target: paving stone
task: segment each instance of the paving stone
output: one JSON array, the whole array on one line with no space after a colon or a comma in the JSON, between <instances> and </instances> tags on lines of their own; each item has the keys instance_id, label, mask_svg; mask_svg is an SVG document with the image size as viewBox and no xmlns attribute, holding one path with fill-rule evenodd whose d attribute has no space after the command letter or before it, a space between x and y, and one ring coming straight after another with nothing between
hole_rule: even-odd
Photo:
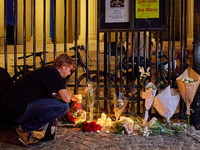
<instances>
[{"instance_id":1,"label":"paving stone","mask_svg":"<svg viewBox=\"0 0 200 150\"><path fill-rule=\"evenodd\" d=\"M151 149L157 150L158 148L158 146L156 145L148 145L148 148Z\"/></svg>"},{"instance_id":2,"label":"paving stone","mask_svg":"<svg viewBox=\"0 0 200 150\"><path fill-rule=\"evenodd\" d=\"M177 145L172 145L168 147L172 150L181 150L183 148L181 146ZM189 150L189 149L188 148L188 150Z\"/></svg>"},{"instance_id":3,"label":"paving stone","mask_svg":"<svg viewBox=\"0 0 200 150\"><path fill-rule=\"evenodd\" d=\"M118 147L112 147L108 150L120 150L120 148Z\"/></svg>"},{"instance_id":4,"label":"paving stone","mask_svg":"<svg viewBox=\"0 0 200 150\"><path fill-rule=\"evenodd\" d=\"M88 147L84 145L80 145L76 147L78 148L76 149L87 150L88 148Z\"/></svg>"},{"instance_id":5,"label":"paving stone","mask_svg":"<svg viewBox=\"0 0 200 150\"><path fill-rule=\"evenodd\" d=\"M80 150L89 149L89 150L93 149L108 150L126 150L130 149L135 150L157 150L161 149L182 150L188 150L199 149L200 143L196 140L192 138L185 135L181 138L176 139L175 137L159 136L155 136L146 138L141 136L132 136L125 134L120 135L111 133L107 134L103 132L98 133L92 132L94 133L89 133L83 132L78 129L74 128L62 127L58 127L57 133L54 140L47 142L43 142L38 148L34 148L33 150L55 150L60 149L67 150L71 150L75 149ZM13 132L9 131L0 131L0 150L27 150L27 148L17 140L13 138Z\"/></svg>"},{"instance_id":6,"label":"paving stone","mask_svg":"<svg viewBox=\"0 0 200 150\"><path fill-rule=\"evenodd\" d=\"M147 149L148 147L148 145L139 145L137 146L143 149Z\"/></svg>"},{"instance_id":7,"label":"paving stone","mask_svg":"<svg viewBox=\"0 0 200 150\"><path fill-rule=\"evenodd\" d=\"M164 145L158 145L158 148L161 149L168 149L168 146Z\"/></svg>"}]
</instances>

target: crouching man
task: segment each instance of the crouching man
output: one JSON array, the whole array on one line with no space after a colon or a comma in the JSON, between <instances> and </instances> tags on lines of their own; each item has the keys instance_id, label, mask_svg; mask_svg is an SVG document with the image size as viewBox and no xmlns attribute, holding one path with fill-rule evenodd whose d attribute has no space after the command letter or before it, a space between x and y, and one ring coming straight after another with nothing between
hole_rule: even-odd
<instances>
[{"instance_id":1,"label":"crouching man","mask_svg":"<svg viewBox=\"0 0 200 150\"><path fill-rule=\"evenodd\" d=\"M69 107L69 104L71 97L70 91L66 87L63 78L71 74L71 71L75 69L75 61L71 57L66 54L60 54L54 61L52 66L47 66L28 73L16 82L0 101L0 115L1 121L5 124L9 124L16 125L16 135L19 140L20 141L27 146L30 147L38 145L40 141L44 136L44 132L41 128L50 122L63 115L66 113ZM58 93L61 100L51 96L53 92L54 93Z\"/></svg>"}]
</instances>

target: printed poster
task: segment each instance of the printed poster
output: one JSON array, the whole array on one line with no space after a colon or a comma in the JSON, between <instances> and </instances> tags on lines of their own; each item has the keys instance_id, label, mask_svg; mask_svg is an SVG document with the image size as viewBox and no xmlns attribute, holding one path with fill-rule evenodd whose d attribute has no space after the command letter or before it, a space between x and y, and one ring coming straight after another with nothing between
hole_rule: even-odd
<instances>
[{"instance_id":1,"label":"printed poster","mask_svg":"<svg viewBox=\"0 0 200 150\"><path fill-rule=\"evenodd\" d=\"M155 18L159 18L159 0L135 0L135 18L138 19L142 19Z\"/></svg>"},{"instance_id":2,"label":"printed poster","mask_svg":"<svg viewBox=\"0 0 200 150\"><path fill-rule=\"evenodd\" d=\"M118 23L129 22L130 15L129 8L129 0L105 0L105 23Z\"/></svg>"}]
</instances>

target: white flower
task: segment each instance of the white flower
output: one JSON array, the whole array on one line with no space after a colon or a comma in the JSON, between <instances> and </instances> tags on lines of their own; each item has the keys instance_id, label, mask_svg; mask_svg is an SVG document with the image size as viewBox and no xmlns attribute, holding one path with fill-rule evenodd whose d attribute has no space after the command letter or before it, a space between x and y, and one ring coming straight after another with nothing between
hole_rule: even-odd
<instances>
[{"instance_id":1,"label":"white flower","mask_svg":"<svg viewBox=\"0 0 200 150\"><path fill-rule=\"evenodd\" d=\"M140 78L140 82L143 82L144 81L146 77L150 76L150 71L149 73L150 69L148 66L146 73L144 69L144 68L139 66Z\"/></svg>"},{"instance_id":2,"label":"white flower","mask_svg":"<svg viewBox=\"0 0 200 150\"><path fill-rule=\"evenodd\" d=\"M127 119L126 121L123 125L123 127L124 127L127 134L129 134L133 133L133 122L129 122Z\"/></svg>"},{"instance_id":3,"label":"white flower","mask_svg":"<svg viewBox=\"0 0 200 150\"><path fill-rule=\"evenodd\" d=\"M150 131L149 133L148 126L145 126L145 127L142 132L143 132L143 136L148 137L149 137Z\"/></svg>"},{"instance_id":4,"label":"white flower","mask_svg":"<svg viewBox=\"0 0 200 150\"><path fill-rule=\"evenodd\" d=\"M139 72L142 74L144 74L144 68L139 66Z\"/></svg>"},{"instance_id":5,"label":"white flower","mask_svg":"<svg viewBox=\"0 0 200 150\"><path fill-rule=\"evenodd\" d=\"M186 83L190 83L195 82L193 78L185 77L180 81L182 81Z\"/></svg>"},{"instance_id":6,"label":"white flower","mask_svg":"<svg viewBox=\"0 0 200 150\"><path fill-rule=\"evenodd\" d=\"M156 123L157 119L158 118L154 117L149 121L149 126L151 127L152 126Z\"/></svg>"},{"instance_id":7,"label":"white flower","mask_svg":"<svg viewBox=\"0 0 200 150\"><path fill-rule=\"evenodd\" d=\"M135 124L134 129L135 130L139 130L141 127L137 124Z\"/></svg>"}]
</instances>

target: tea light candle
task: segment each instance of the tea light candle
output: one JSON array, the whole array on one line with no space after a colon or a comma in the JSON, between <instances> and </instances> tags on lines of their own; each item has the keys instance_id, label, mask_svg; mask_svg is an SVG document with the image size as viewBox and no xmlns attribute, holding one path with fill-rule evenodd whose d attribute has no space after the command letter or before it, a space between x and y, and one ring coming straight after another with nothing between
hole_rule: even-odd
<instances>
[{"instance_id":1,"label":"tea light candle","mask_svg":"<svg viewBox=\"0 0 200 150\"><path fill-rule=\"evenodd\" d=\"M101 121L102 125L106 124L106 114L102 113L101 117Z\"/></svg>"},{"instance_id":2,"label":"tea light candle","mask_svg":"<svg viewBox=\"0 0 200 150\"><path fill-rule=\"evenodd\" d=\"M106 125L109 126L112 124L112 120L108 117L106 121Z\"/></svg>"}]
</instances>

